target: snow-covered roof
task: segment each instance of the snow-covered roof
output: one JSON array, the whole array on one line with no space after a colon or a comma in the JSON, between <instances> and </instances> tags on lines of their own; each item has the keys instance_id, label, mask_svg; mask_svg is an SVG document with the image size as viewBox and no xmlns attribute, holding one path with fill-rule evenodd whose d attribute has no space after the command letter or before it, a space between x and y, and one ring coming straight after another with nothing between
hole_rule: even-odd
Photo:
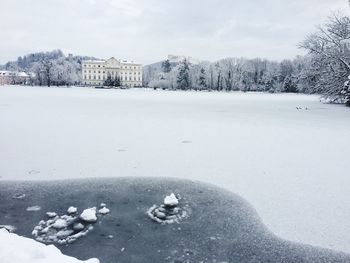
<instances>
[{"instance_id":1,"label":"snow-covered roof","mask_svg":"<svg viewBox=\"0 0 350 263\"><path fill-rule=\"evenodd\" d=\"M117 59L113 57L110 58L106 60L83 60L83 63L97 63L95 64L102 63L106 63L107 61L112 59L117 60L122 64L135 65L141 65L141 63L137 63L137 62L124 59Z\"/></svg>"},{"instance_id":2,"label":"snow-covered roof","mask_svg":"<svg viewBox=\"0 0 350 263\"><path fill-rule=\"evenodd\" d=\"M104 63L107 61L103 60L83 60L84 63Z\"/></svg>"},{"instance_id":3,"label":"snow-covered roof","mask_svg":"<svg viewBox=\"0 0 350 263\"><path fill-rule=\"evenodd\" d=\"M30 76L28 74L24 72L8 71L0 71L0 76L13 76L22 77L26 77Z\"/></svg>"}]
</instances>

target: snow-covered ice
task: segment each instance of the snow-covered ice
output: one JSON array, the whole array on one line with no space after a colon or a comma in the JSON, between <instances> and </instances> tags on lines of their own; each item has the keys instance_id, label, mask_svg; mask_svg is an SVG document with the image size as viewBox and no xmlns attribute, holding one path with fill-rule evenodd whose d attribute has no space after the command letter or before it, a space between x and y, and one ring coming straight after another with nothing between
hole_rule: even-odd
<instances>
[{"instance_id":1,"label":"snow-covered ice","mask_svg":"<svg viewBox=\"0 0 350 263\"><path fill-rule=\"evenodd\" d=\"M86 178L91 177L144 176L177 177L204 181L218 185L239 194L252 204L271 231L286 239L343 251L350 253L350 204L348 166L345 156L350 156L350 109L340 105L321 104L317 96L282 94L182 92L143 90L105 90L78 88L67 89L28 87L0 86L0 138L1 180ZM118 149L128 149L122 153ZM41 173L28 173L35 170Z\"/></svg>"},{"instance_id":2,"label":"snow-covered ice","mask_svg":"<svg viewBox=\"0 0 350 263\"><path fill-rule=\"evenodd\" d=\"M91 223L91 222L95 222L97 221L96 212L96 207L92 207L94 208L90 208L86 209L81 213L80 218L81 220Z\"/></svg>"},{"instance_id":3,"label":"snow-covered ice","mask_svg":"<svg viewBox=\"0 0 350 263\"><path fill-rule=\"evenodd\" d=\"M19 236L4 229L0 229L0 262L7 263L42 263L46 262L55 263L76 263L80 262L93 263L99 263L99 259L90 259L86 261L81 261L72 257L67 256L62 254L59 249L52 245L46 245L29 238Z\"/></svg>"}]
</instances>

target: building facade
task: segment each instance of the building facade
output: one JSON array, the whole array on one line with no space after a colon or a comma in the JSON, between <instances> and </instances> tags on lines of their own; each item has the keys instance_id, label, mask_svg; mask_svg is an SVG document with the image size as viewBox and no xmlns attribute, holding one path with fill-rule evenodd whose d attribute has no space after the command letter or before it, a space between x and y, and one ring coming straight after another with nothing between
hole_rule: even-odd
<instances>
[{"instance_id":1,"label":"building facade","mask_svg":"<svg viewBox=\"0 0 350 263\"><path fill-rule=\"evenodd\" d=\"M122 87L142 87L142 65L137 63L120 60L118 60L113 57L107 60L84 60L82 63L82 84L89 86L103 86L108 77L112 79L120 78L119 79Z\"/></svg>"},{"instance_id":2,"label":"building facade","mask_svg":"<svg viewBox=\"0 0 350 263\"><path fill-rule=\"evenodd\" d=\"M23 72L9 71L0 71L0 85L24 85L29 84L30 78L30 77L27 73Z\"/></svg>"}]
</instances>

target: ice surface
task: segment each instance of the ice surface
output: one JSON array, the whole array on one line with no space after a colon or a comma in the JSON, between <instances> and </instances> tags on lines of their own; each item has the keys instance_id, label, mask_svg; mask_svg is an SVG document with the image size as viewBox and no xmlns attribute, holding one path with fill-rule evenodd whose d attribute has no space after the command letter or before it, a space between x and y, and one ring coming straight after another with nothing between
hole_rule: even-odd
<instances>
[{"instance_id":1,"label":"ice surface","mask_svg":"<svg viewBox=\"0 0 350 263\"><path fill-rule=\"evenodd\" d=\"M85 261L81 261L72 257L66 256L61 253L59 249L52 245L45 245L29 238L21 237L4 229L0 229L0 262L7 263L42 263L46 262L55 263L76 263L80 262L93 263L97 263L100 261L96 259L92 259Z\"/></svg>"},{"instance_id":2,"label":"ice surface","mask_svg":"<svg viewBox=\"0 0 350 263\"><path fill-rule=\"evenodd\" d=\"M206 181L238 193L253 205L266 225L277 235L290 240L350 252L350 205L348 165L344 156L350 156L350 110L344 106L321 104L317 96L284 94L232 93L132 90L105 90L74 88L70 89L0 86L0 134L1 180L85 178L92 177L143 176L176 177ZM119 153L118 149L128 149ZM28 173L35 170L41 173Z\"/></svg>"},{"instance_id":3,"label":"ice surface","mask_svg":"<svg viewBox=\"0 0 350 263\"><path fill-rule=\"evenodd\" d=\"M103 262L136 262L181 262L279 262L283 263L308 262L350 262L350 255L287 241L278 238L263 225L254 208L247 202L231 192L211 185L195 181L166 178L138 178L130 177L122 178L82 179L78 180L43 182L0 182L0 211L7 211L0 215L0 221L18 226L17 234L28 236L28 232L40 219L40 215L46 217L44 212L33 213L26 217L17 216L21 213L29 215L23 208L34 201L39 205L46 208L49 199L51 211L55 207L60 207L58 211L63 211L74 202L77 207L87 207L92 204L99 204L103 199L114 212L107 217L99 216L100 221L94 225L93 232L91 225L86 226L83 231L66 236L71 233L63 230L74 230L74 222L66 229L59 229L61 240L53 228L42 234L42 229L47 227L47 222L40 221L36 230L43 242L57 243L64 254L84 259L96 257ZM163 201L165 193L176 193L182 197L177 207L164 206ZM13 190L31 193L25 200L15 200L10 197ZM165 221L156 216L156 209L166 215ZM150 220L145 214L152 204L156 204L150 212ZM121 256L120 250L123 246L125 250ZM86 238L76 239L87 234ZM69 216L60 216L67 220ZM163 224L159 227L156 222ZM75 240L75 244L69 245Z\"/></svg>"}]
</instances>

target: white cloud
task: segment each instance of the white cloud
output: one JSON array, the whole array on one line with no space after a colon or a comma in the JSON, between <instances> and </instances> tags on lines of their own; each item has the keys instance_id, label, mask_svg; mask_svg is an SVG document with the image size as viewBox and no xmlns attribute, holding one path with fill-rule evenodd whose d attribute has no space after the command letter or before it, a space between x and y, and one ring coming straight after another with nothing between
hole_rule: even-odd
<instances>
[{"instance_id":1,"label":"white cloud","mask_svg":"<svg viewBox=\"0 0 350 263\"><path fill-rule=\"evenodd\" d=\"M303 52L295 47L309 32L313 31L316 25L322 23L335 9L349 12L348 1L344 0L249 0L219 0L215 1L201 0L147 0L68 0L64 1L54 0L13 0L1 2L0 19L0 30L2 35L0 63L15 59L20 55L30 52L60 48L64 51L105 58L111 56L132 59L145 63L157 61L170 53L191 55L203 59L213 60L229 56L259 56L275 59L289 58Z\"/></svg>"}]
</instances>

